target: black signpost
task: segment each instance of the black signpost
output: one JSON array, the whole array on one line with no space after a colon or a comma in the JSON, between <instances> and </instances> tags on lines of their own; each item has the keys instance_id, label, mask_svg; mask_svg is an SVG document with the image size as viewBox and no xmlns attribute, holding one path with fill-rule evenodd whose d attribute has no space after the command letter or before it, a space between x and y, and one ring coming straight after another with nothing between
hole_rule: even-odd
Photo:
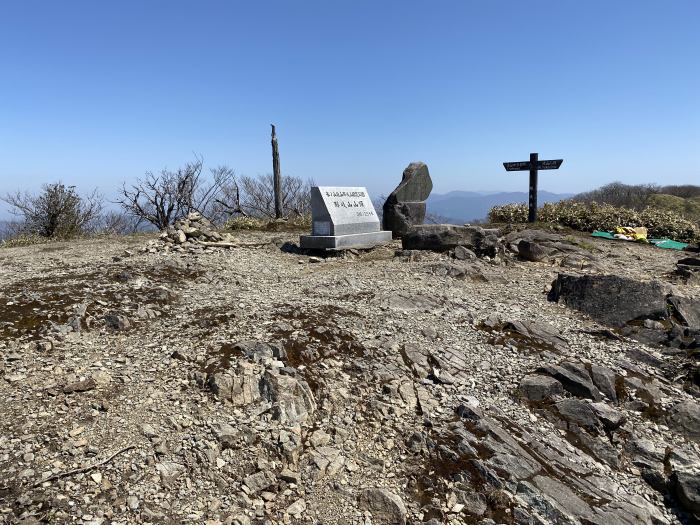
<instances>
[{"instance_id":1,"label":"black signpost","mask_svg":"<svg viewBox=\"0 0 700 525\"><path fill-rule=\"evenodd\" d=\"M561 165L564 159L546 160L538 160L538 153L530 153L530 161L510 162L504 162L503 165L507 171L530 171L529 194L529 204L528 221L532 223L536 221L537 202L537 188L538 170L558 169Z\"/></svg>"}]
</instances>

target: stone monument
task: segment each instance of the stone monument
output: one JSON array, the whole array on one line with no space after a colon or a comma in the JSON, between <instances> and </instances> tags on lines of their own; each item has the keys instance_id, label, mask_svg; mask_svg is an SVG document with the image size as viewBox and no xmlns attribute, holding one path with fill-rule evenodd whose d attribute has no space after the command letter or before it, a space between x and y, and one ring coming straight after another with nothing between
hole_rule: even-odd
<instances>
[{"instance_id":1,"label":"stone monument","mask_svg":"<svg viewBox=\"0 0 700 525\"><path fill-rule=\"evenodd\" d=\"M413 162L404 170L401 182L389 196L383 206L383 224L385 229L391 231L394 237L402 237L411 226L421 224L425 221L426 209L426 201L432 189L432 184L427 165L422 162Z\"/></svg>"},{"instance_id":2,"label":"stone monument","mask_svg":"<svg viewBox=\"0 0 700 525\"><path fill-rule=\"evenodd\" d=\"M380 222L366 188L360 187L311 187L312 223L312 234L300 236L300 247L304 249L317 249L336 250L356 248L369 248L392 241L392 235L390 231L381 231Z\"/></svg>"}]
</instances>

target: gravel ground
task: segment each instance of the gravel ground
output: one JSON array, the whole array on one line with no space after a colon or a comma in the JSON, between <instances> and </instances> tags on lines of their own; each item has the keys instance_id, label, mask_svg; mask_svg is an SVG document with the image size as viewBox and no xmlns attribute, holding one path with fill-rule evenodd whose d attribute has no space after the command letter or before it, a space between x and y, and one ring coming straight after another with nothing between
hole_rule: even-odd
<instances>
[{"instance_id":1,"label":"gravel ground","mask_svg":"<svg viewBox=\"0 0 700 525\"><path fill-rule=\"evenodd\" d=\"M548 263L524 262L510 256L468 261L465 278L453 278L438 269L455 263L446 253L397 254L399 243L374 250L314 258L280 247L299 238L293 233L249 233L236 235L241 248L164 251L145 238L105 238L0 250L0 523L407 523L650 523L692 523L693 518L666 480L661 490L649 482L650 472L698 474L698 438L669 423L668 416L679 402L697 403L680 374L680 356L629 339L600 336L607 329L576 311L547 300L547 291L562 268ZM560 405L537 405L523 398L518 385L540 366L567 363L604 367L626 380L641 378L623 401L603 400L625 419L615 432L563 424ZM597 264L586 272L671 281L687 295L697 297L698 288L673 281L674 263L685 254L628 243L584 239ZM509 339L506 332L484 328L483 322L492 316L542 325L562 337L563 344ZM653 401L643 405L643 387L652 392Z\"/></svg>"}]
</instances>

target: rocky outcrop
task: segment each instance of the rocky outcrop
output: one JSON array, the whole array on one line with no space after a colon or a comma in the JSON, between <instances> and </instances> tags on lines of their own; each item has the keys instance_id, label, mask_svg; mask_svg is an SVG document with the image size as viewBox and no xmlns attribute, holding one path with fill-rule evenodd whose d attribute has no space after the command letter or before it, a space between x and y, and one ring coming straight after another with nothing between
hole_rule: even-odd
<instances>
[{"instance_id":1,"label":"rocky outcrop","mask_svg":"<svg viewBox=\"0 0 700 525\"><path fill-rule=\"evenodd\" d=\"M423 224L426 213L426 200L432 190L432 184L427 165L422 162L413 162L404 170L401 183L397 187L389 196L383 206L383 226L385 230L390 230L395 238L402 237L412 226Z\"/></svg>"},{"instance_id":2,"label":"rocky outcrop","mask_svg":"<svg viewBox=\"0 0 700 525\"><path fill-rule=\"evenodd\" d=\"M533 262L540 262L555 263L560 266L578 269L598 267L598 257L595 250L571 236L566 237L559 234L539 230L526 229L509 232L503 236L503 241L507 249L518 256L522 260Z\"/></svg>"},{"instance_id":3,"label":"rocky outcrop","mask_svg":"<svg viewBox=\"0 0 700 525\"><path fill-rule=\"evenodd\" d=\"M499 251L498 230L489 230L474 226L460 226L444 224L437 225L420 225L411 227L402 238L402 247L406 250L429 250L443 252L460 247L466 248L479 255L486 255L493 256Z\"/></svg>"},{"instance_id":4,"label":"rocky outcrop","mask_svg":"<svg viewBox=\"0 0 700 525\"><path fill-rule=\"evenodd\" d=\"M588 314L594 319L613 326L621 326L631 321L649 319L664 319L667 315L666 300L671 288L666 284L656 280L644 282L618 275L584 275L560 274L552 284L549 300L559 302Z\"/></svg>"}]
</instances>

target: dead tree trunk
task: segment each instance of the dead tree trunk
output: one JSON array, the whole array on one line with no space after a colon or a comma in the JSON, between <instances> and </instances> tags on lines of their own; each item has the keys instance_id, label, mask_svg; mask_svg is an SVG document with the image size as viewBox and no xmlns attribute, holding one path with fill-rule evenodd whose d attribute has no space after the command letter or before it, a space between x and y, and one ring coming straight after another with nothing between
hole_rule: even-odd
<instances>
[{"instance_id":1,"label":"dead tree trunk","mask_svg":"<svg viewBox=\"0 0 700 525\"><path fill-rule=\"evenodd\" d=\"M273 170L273 187L275 207L275 217L278 219L282 217L283 210L282 209L282 202L281 179L279 152L276 134L275 125L272 124L271 144L272 146Z\"/></svg>"}]
</instances>

